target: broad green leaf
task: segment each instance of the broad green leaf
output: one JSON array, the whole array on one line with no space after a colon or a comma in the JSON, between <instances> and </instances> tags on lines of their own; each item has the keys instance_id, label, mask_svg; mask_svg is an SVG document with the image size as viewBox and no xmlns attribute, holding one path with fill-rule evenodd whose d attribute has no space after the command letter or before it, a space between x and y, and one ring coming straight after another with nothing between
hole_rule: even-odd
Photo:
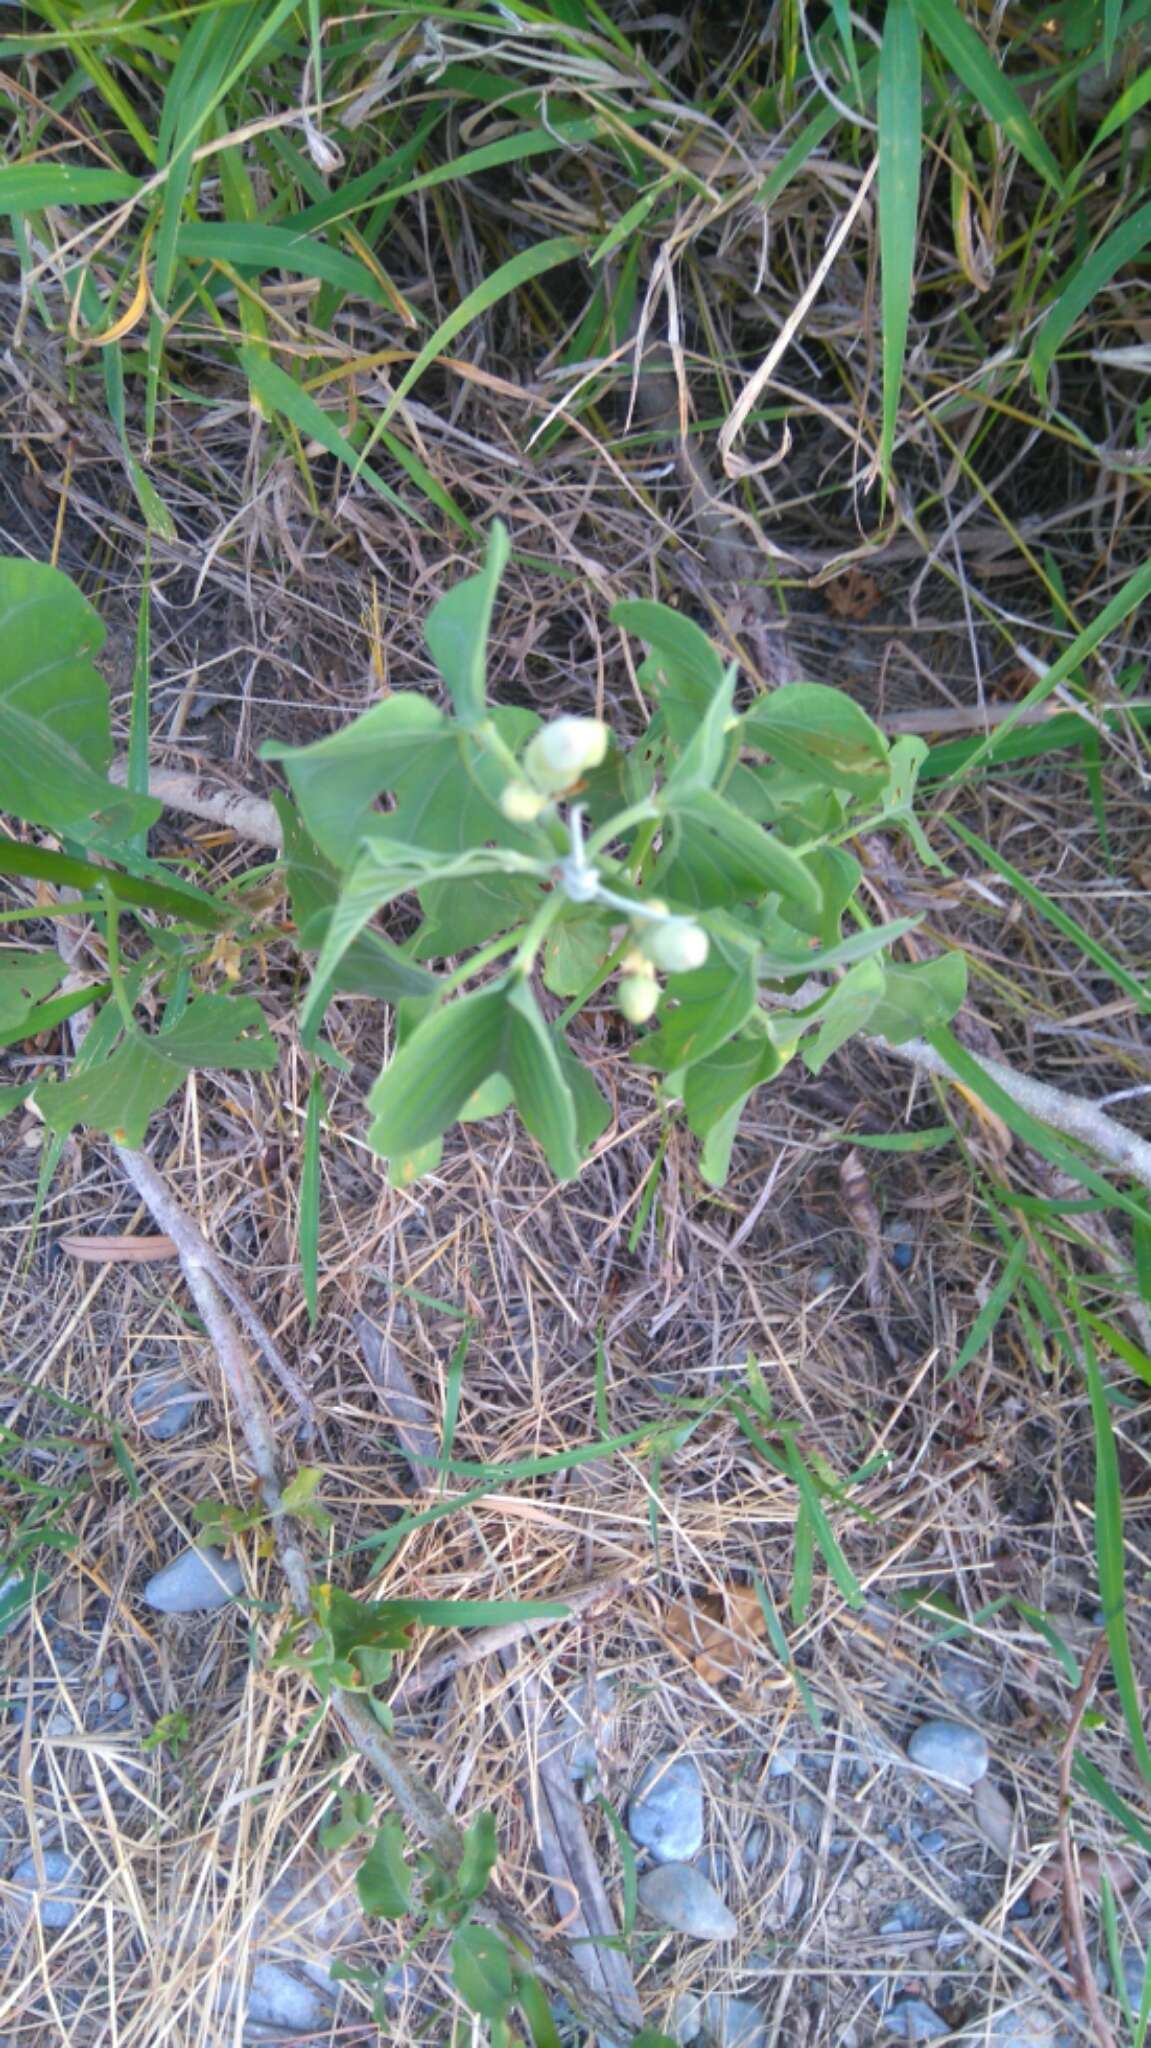
<instances>
[{"instance_id":1,"label":"broad green leaf","mask_svg":"<svg viewBox=\"0 0 1151 2048\"><path fill-rule=\"evenodd\" d=\"M625 600L612 607L611 622L630 631L646 642L652 654L641 670L641 680L653 689L661 706L669 699L702 716L724 681L724 662L708 638L694 622L655 600ZM678 737L687 740L694 728L690 721L684 726L672 726Z\"/></svg>"},{"instance_id":2,"label":"broad green leaf","mask_svg":"<svg viewBox=\"0 0 1151 2048\"><path fill-rule=\"evenodd\" d=\"M309 835L338 870L348 866L364 835L379 797L410 762L431 768L456 747L443 713L427 699L408 692L397 692L362 714L349 725L311 746L301 747L270 741L260 750L263 758L283 764Z\"/></svg>"},{"instance_id":3,"label":"broad green leaf","mask_svg":"<svg viewBox=\"0 0 1151 2048\"><path fill-rule=\"evenodd\" d=\"M369 1916L400 1920L411 1908L412 1877L405 1858L403 1823L398 1814L388 1814L378 1829L373 1844L356 1872L356 1888L363 1911Z\"/></svg>"},{"instance_id":4,"label":"broad green leaf","mask_svg":"<svg viewBox=\"0 0 1151 2048\"><path fill-rule=\"evenodd\" d=\"M686 1073L683 1085L684 1106L689 1126L697 1137L705 1137L715 1124L734 1108L742 1108L755 1088L774 1077L783 1065L778 1051L769 1039L760 1034L734 1038L691 1066Z\"/></svg>"},{"instance_id":5,"label":"broad green leaf","mask_svg":"<svg viewBox=\"0 0 1151 2048\"><path fill-rule=\"evenodd\" d=\"M663 785L660 801L668 810L674 810L680 801L698 791L712 789L729 748L729 730L733 724L733 703L737 670L733 664L727 671Z\"/></svg>"},{"instance_id":6,"label":"broad green leaf","mask_svg":"<svg viewBox=\"0 0 1151 2048\"><path fill-rule=\"evenodd\" d=\"M53 950L46 949L38 952L0 952L0 1031L8 1031L21 1025L29 1014L63 979L65 969L59 954Z\"/></svg>"},{"instance_id":7,"label":"broad green leaf","mask_svg":"<svg viewBox=\"0 0 1151 2048\"><path fill-rule=\"evenodd\" d=\"M1100 291L1127 265L1139 257L1151 238L1151 201L1147 201L1107 236L1079 265L1060 293L1039 330L1031 351L1032 380L1039 399L1045 399L1050 370L1061 344Z\"/></svg>"},{"instance_id":8,"label":"broad green leaf","mask_svg":"<svg viewBox=\"0 0 1151 2048\"><path fill-rule=\"evenodd\" d=\"M105 777L112 751L107 685L91 659L104 642L104 624L68 576L44 564L8 557L0 559L0 809L27 822L83 840L112 818L123 832L140 831L159 816L161 805L112 786Z\"/></svg>"},{"instance_id":9,"label":"broad green leaf","mask_svg":"<svg viewBox=\"0 0 1151 2048\"><path fill-rule=\"evenodd\" d=\"M611 1107L599 1088L592 1072L565 1042L557 1027L552 1026L552 1035L563 1076L574 1106L576 1125L576 1147L581 1158L585 1158L609 1125L612 1114Z\"/></svg>"},{"instance_id":10,"label":"broad green leaf","mask_svg":"<svg viewBox=\"0 0 1151 2048\"><path fill-rule=\"evenodd\" d=\"M439 1136L459 1115L476 1088L494 1074L503 1074L511 1086L523 1122L540 1143L559 1178L572 1178L579 1172L576 1108L565 1078L555 1040L526 984L518 977L448 1003L417 1026L375 1084L368 1101L374 1115L368 1141L389 1159L402 1159Z\"/></svg>"},{"instance_id":11,"label":"broad green leaf","mask_svg":"<svg viewBox=\"0 0 1151 2048\"><path fill-rule=\"evenodd\" d=\"M285 869L299 943L304 950L322 951L340 888L338 873L311 839L291 805L278 793L272 800L282 828ZM369 996L394 1004L406 998L434 994L438 986L437 976L409 959L385 934L368 929L352 941L341 954L329 987Z\"/></svg>"},{"instance_id":12,"label":"broad green leaf","mask_svg":"<svg viewBox=\"0 0 1151 2048\"><path fill-rule=\"evenodd\" d=\"M33 1092L36 1083L30 1081L22 1084L0 1084L0 1119L4 1118L20 1106Z\"/></svg>"},{"instance_id":13,"label":"broad green leaf","mask_svg":"<svg viewBox=\"0 0 1151 2048\"><path fill-rule=\"evenodd\" d=\"M377 1080L367 1100L373 1119L368 1136L372 1147L391 1161L402 1160L439 1136L457 1119L468 1098L491 1074L501 1071L507 996L502 985L472 993L449 1002L419 1025Z\"/></svg>"},{"instance_id":14,"label":"broad green leaf","mask_svg":"<svg viewBox=\"0 0 1151 2048\"><path fill-rule=\"evenodd\" d=\"M879 467L885 485L889 478L898 418L917 249L922 137L922 63L919 29L912 0L887 0L880 54L877 102L879 139L879 210L882 304L883 398Z\"/></svg>"},{"instance_id":15,"label":"broad green leaf","mask_svg":"<svg viewBox=\"0 0 1151 2048\"><path fill-rule=\"evenodd\" d=\"M819 884L803 860L779 839L743 817L741 813L714 792L700 790L679 807L679 816L693 827L690 842L694 856L702 859L710 843L713 858L730 863L747 878L747 892L773 891L815 917L821 913L823 900Z\"/></svg>"},{"instance_id":16,"label":"broad green leaf","mask_svg":"<svg viewBox=\"0 0 1151 2048\"><path fill-rule=\"evenodd\" d=\"M796 683L782 686L756 702L743 719L742 743L761 749L785 766L832 787L843 788L862 796L875 796L884 785L889 771L888 747L881 733L864 711L843 691L815 683Z\"/></svg>"},{"instance_id":17,"label":"broad green leaf","mask_svg":"<svg viewBox=\"0 0 1151 2048\"><path fill-rule=\"evenodd\" d=\"M638 1042L631 1057L639 1063L666 1071L690 1067L695 1061L706 1058L744 1026L757 1007L758 993L754 949L713 938L708 960L698 970L669 977L668 997L672 999L661 1012L659 1029Z\"/></svg>"},{"instance_id":18,"label":"broad green leaf","mask_svg":"<svg viewBox=\"0 0 1151 2048\"><path fill-rule=\"evenodd\" d=\"M834 987L818 1012L818 1032L813 1042L803 1046L802 1057L812 1073L818 1074L837 1050L852 1036L867 1029L884 991L885 973L883 964L876 958L858 961Z\"/></svg>"},{"instance_id":19,"label":"broad green leaf","mask_svg":"<svg viewBox=\"0 0 1151 2048\"><path fill-rule=\"evenodd\" d=\"M470 2009L490 2022L499 2021L511 2006L515 1993L511 1958L503 1938L497 1931L469 1923L457 1931L451 1945L452 1973L456 1989Z\"/></svg>"},{"instance_id":20,"label":"broad green leaf","mask_svg":"<svg viewBox=\"0 0 1151 2048\"><path fill-rule=\"evenodd\" d=\"M804 853L804 860L822 890L823 902L818 916L812 916L793 900L789 903L788 920L793 927L820 941L822 949L836 951L843 916L859 885L862 873L859 861L844 847L824 844ZM809 956L804 971L811 971L815 963L815 956ZM867 935L855 933L853 939Z\"/></svg>"},{"instance_id":21,"label":"broad green leaf","mask_svg":"<svg viewBox=\"0 0 1151 2048\"><path fill-rule=\"evenodd\" d=\"M463 1854L456 1873L456 1887L461 1897L470 1901L480 1897L485 1889L498 1856L498 1848L495 1820L491 1812L482 1812L471 1824L465 1833Z\"/></svg>"},{"instance_id":22,"label":"broad green leaf","mask_svg":"<svg viewBox=\"0 0 1151 2048\"><path fill-rule=\"evenodd\" d=\"M553 1172L562 1180L576 1178L580 1169L576 1112L552 1032L544 1018L526 981L516 978L508 987L504 1046L498 1066L513 1086L518 1111L525 1125L542 1146Z\"/></svg>"},{"instance_id":23,"label":"broad green leaf","mask_svg":"<svg viewBox=\"0 0 1151 2048\"><path fill-rule=\"evenodd\" d=\"M484 565L478 573L459 582L434 606L426 621L425 635L431 654L450 694L458 718L465 727L477 724L485 716L488 636L500 579L509 557L510 547L506 527L498 519L491 528Z\"/></svg>"},{"instance_id":24,"label":"broad green leaf","mask_svg":"<svg viewBox=\"0 0 1151 2048\"><path fill-rule=\"evenodd\" d=\"M887 964L883 971L883 990L870 1016L868 1029L894 1045L920 1034L928 1034L949 1022L965 1000L967 980L966 958L954 952L911 966Z\"/></svg>"},{"instance_id":25,"label":"broad green leaf","mask_svg":"<svg viewBox=\"0 0 1151 2048\"><path fill-rule=\"evenodd\" d=\"M564 997L572 996L592 982L611 951L610 928L606 925L602 912L592 908L585 911L573 910L557 919L548 934L543 953L543 978L545 987L552 993Z\"/></svg>"},{"instance_id":26,"label":"broad green leaf","mask_svg":"<svg viewBox=\"0 0 1151 2048\"><path fill-rule=\"evenodd\" d=\"M400 1611L401 1603L385 1602L363 1602L337 1587L325 1583L314 1591L313 1602L317 1622L330 1635L334 1654L338 1659L351 1659L359 1648L367 1646L395 1651L405 1649L410 1645L415 1623L410 1613Z\"/></svg>"},{"instance_id":27,"label":"broad green leaf","mask_svg":"<svg viewBox=\"0 0 1151 2048\"><path fill-rule=\"evenodd\" d=\"M149 1035L135 1029L110 1056L97 1065L74 1072L66 1079L37 1085L36 1102L49 1128L63 1133L80 1123L106 1132L117 1141L135 1147L143 1141L149 1119L193 1069L269 1070L278 1063L276 1042L267 1034L260 1005L250 998L204 995L194 1000L170 1029Z\"/></svg>"},{"instance_id":28,"label":"broad green leaf","mask_svg":"<svg viewBox=\"0 0 1151 2048\"><path fill-rule=\"evenodd\" d=\"M1015 88L990 51L981 34L970 25L951 0L911 0L924 32L1008 141L1058 193L1064 183L1059 168Z\"/></svg>"},{"instance_id":29,"label":"broad green leaf","mask_svg":"<svg viewBox=\"0 0 1151 2048\"><path fill-rule=\"evenodd\" d=\"M61 163L43 163L7 164L0 168L0 213L9 214L36 211L46 207L73 205L100 205L132 198L142 182L129 174L103 168Z\"/></svg>"},{"instance_id":30,"label":"broad green leaf","mask_svg":"<svg viewBox=\"0 0 1151 2048\"><path fill-rule=\"evenodd\" d=\"M527 2021L534 2048L563 2048L562 2038L555 2023L545 1991L536 1977L521 1969L516 1974L516 1999Z\"/></svg>"}]
</instances>

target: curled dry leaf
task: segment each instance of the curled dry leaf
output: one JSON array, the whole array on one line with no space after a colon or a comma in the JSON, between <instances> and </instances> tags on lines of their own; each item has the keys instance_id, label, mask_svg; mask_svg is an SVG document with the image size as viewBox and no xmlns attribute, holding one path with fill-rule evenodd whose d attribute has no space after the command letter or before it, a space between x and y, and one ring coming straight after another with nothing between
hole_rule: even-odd
<instances>
[{"instance_id":1,"label":"curled dry leaf","mask_svg":"<svg viewBox=\"0 0 1151 2048\"><path fill-rule=\"evenodd\" d=\"M1101 1861L1113 1891L1121 1894L1130 1890L1136 1881L1136 1873L1130 1861L1119 1853L1111 1852L1101 1859L1095 1851L1085 1851L1078 1858L1079 1876L1083 1890L1091 1896L1099 1894ZM1036 1908L1059 1898L1062 1892L1062 1872L1058 1859L1052 1859L1036 1877L1030 1888L1030 1904Z\"/></svg>"},{"instance_id":2,"label":"curled dry leaf","mask_svg":"<svg viewBox=\"0 0 1151 2048\"><path fill-rule=\"evenodd\" d=\"M71 1233L57 1239L60 1251L79 1260L100 1263L141 1263L167 1260L177 1256L177 1249L172 1239L165 1235L142 1236L86 1235Z\"/></svg>"},{"instance_id":3,"label":"curled dry leaf","mask_svg":"<svg viewBox=\"0 0 1151 2048\"><path fill-rule=\"evenodd\" d=\"M974 1788L972 1805L976 1826L984 1838L1004 1861L1010 1861L1016 1830L1016 1816L1009 1801L990 1777L984 1777Z\"/></svg>"},{"instance_id":4,"label":"curled dry leaf","mask_svg":"<svg viewBox=\"0 0 1151 2048\"><path fill-rule=\"evenodd\" d=\"M691 1604L673 1602L666 1613L665 1628L670 1644L690 1661L698 1676L707 1684L717 1685L732 1677L746 1679L760 1662L767 1634L762 1609L754 1588L731 1585L721 1595L702 1595Z\"/></svg>"}]
</instances>

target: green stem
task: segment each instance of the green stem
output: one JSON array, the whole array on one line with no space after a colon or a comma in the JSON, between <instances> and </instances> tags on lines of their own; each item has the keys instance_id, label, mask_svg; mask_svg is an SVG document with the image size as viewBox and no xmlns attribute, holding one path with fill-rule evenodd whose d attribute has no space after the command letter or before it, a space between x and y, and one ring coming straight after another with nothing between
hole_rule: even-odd
<instances>
[{"instance_id":1,"label":"green stem","mask_svg":"<svg viewBox=\"0 0 1151 2048\"><path fill-rule=\"evenodd\" d=\"M642 824L650 820L658 824L662 813L648 799L627 808L606 822L588 841L585 850L585 857L590 864L598 854L635 824Z\"/></svg>"},{"instance_id":2,"label":"green stem","mask_svg":"<svg viewBox=\"0 0 1151 2048\"><path fill-rule=\"evenodd\" d=\"M116 1006L128 1031L134 1034L136 1027L132 1008L122 978L118 931L118 905L114 894L106 883L101 883L100 889L105 911L105 924L108 977Z\"/></svg>"}]
</instances>

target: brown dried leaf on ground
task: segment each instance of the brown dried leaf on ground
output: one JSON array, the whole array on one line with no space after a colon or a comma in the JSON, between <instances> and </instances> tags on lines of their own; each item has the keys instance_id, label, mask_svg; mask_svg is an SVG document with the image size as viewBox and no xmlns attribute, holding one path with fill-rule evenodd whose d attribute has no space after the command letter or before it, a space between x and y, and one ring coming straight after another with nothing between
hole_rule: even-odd
<instances>
[{"instance_id":1,"label":"brown dried leaf on ground","mask_svg":"<svg viewBox=\"0 0 1151 2048\"><path fill-rule=\"evenodd\" d=\"M688 1658L699 1677L707 1684L717 1685L732 1677L747 1678L760 1664L767 1631L756 1589L732 1584L720 1595L700 1595L691 1605L673 1601L667 1612L664 1626L672 1647Z\"/></svg>"},{"instance_id":2,"label":"brown dried leaf on ground","mask_svg":"<svg viewBox=\"0 0 1151 2048\"><path fill-rule=\"evenodd\" d=\"M1035 1878L1030 1887L1030 1904L1036 1908L1057 1899L1062 1893L1063 1875L1058 1860L1054 1857ZM1130 1890L1136 1881L1136 1873L1129 1859L1114 1851L1102 1858L1102 1866L1113 1890L1121 1894ZM1095 1851L1085 1851L1078 1858L1079 1879L1084 1891L1091 1896L1099 1895L1101 1859Z\"/></svg>"}]
</instances>

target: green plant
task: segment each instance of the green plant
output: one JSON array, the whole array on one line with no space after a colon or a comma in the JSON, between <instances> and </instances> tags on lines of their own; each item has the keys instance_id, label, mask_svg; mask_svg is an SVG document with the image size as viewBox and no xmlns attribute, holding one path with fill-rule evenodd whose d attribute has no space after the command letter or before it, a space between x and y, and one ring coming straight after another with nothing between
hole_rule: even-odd
<instances>
[{"instance_id":1,"label":"green plant","mask_svg":"<svg viewBox=\"0 0 1151 2048\"><path fill-rule=\"evenodd\" d=\"M515 1105L559 1177L575 1176L608 1121L608 1107L568 1027L617 975L616 1003L626 1021L653 1024L631 1051L702 1142L704 1176L722 1181L743 1105L799 1051L814 1071L860 1029L897 1041L946 1022L964 997L965 962L955 953L908 965L891 957L915 919L871 927L859 902L860 864L850 847L861 833L905 829L932 859L910 812L924 743L908 737L891 744L848 695L816 683L793 684L736 709L736 676L692 622L648 600L617 605L614 623L643 637L651 650L639 673L651 719L630 747L598 720L568 716L544 725L532 711L488 704L485 646L508 540L497 526L482 571L456 585L432 610L426 630L453 712L408 691L388 696L347 727L310 747L267 746L286 771L298 809L280 800L285 871L300 947L317 955L300 1021L305 1046L314 1049L334 993L372 994L395 1008L397 1049L369 1095L370 1141L404 1182L430 1167L449 1124ZM0 683L9 746L0 766L0 798L27 823L60 831L77 849L59 854L16 840L0 850L0 868L72 887L105 929L106 998L70 1074L36 1085L37 1108L55 1132L83 1122L131 1143L190 1069L273 1066L276 1048L253 997L204 987L218 974L230 984L267 906L264 872L217 896L140 854L134 838L155 813L148 799L105 782L110 746L105 689L89 658L99 629L83 598L53 570L0 564L0 611L24 604L23 673ZM61 970L47 949L8 962L12 1036L43 1027ZM402 943L375 922L383 912L407 920ZM547 1015L541 990L566 1005L558 1019ZM144 1002L162 1021L146 1031L139 1018Z\"/></svg>"}]
</instances>

